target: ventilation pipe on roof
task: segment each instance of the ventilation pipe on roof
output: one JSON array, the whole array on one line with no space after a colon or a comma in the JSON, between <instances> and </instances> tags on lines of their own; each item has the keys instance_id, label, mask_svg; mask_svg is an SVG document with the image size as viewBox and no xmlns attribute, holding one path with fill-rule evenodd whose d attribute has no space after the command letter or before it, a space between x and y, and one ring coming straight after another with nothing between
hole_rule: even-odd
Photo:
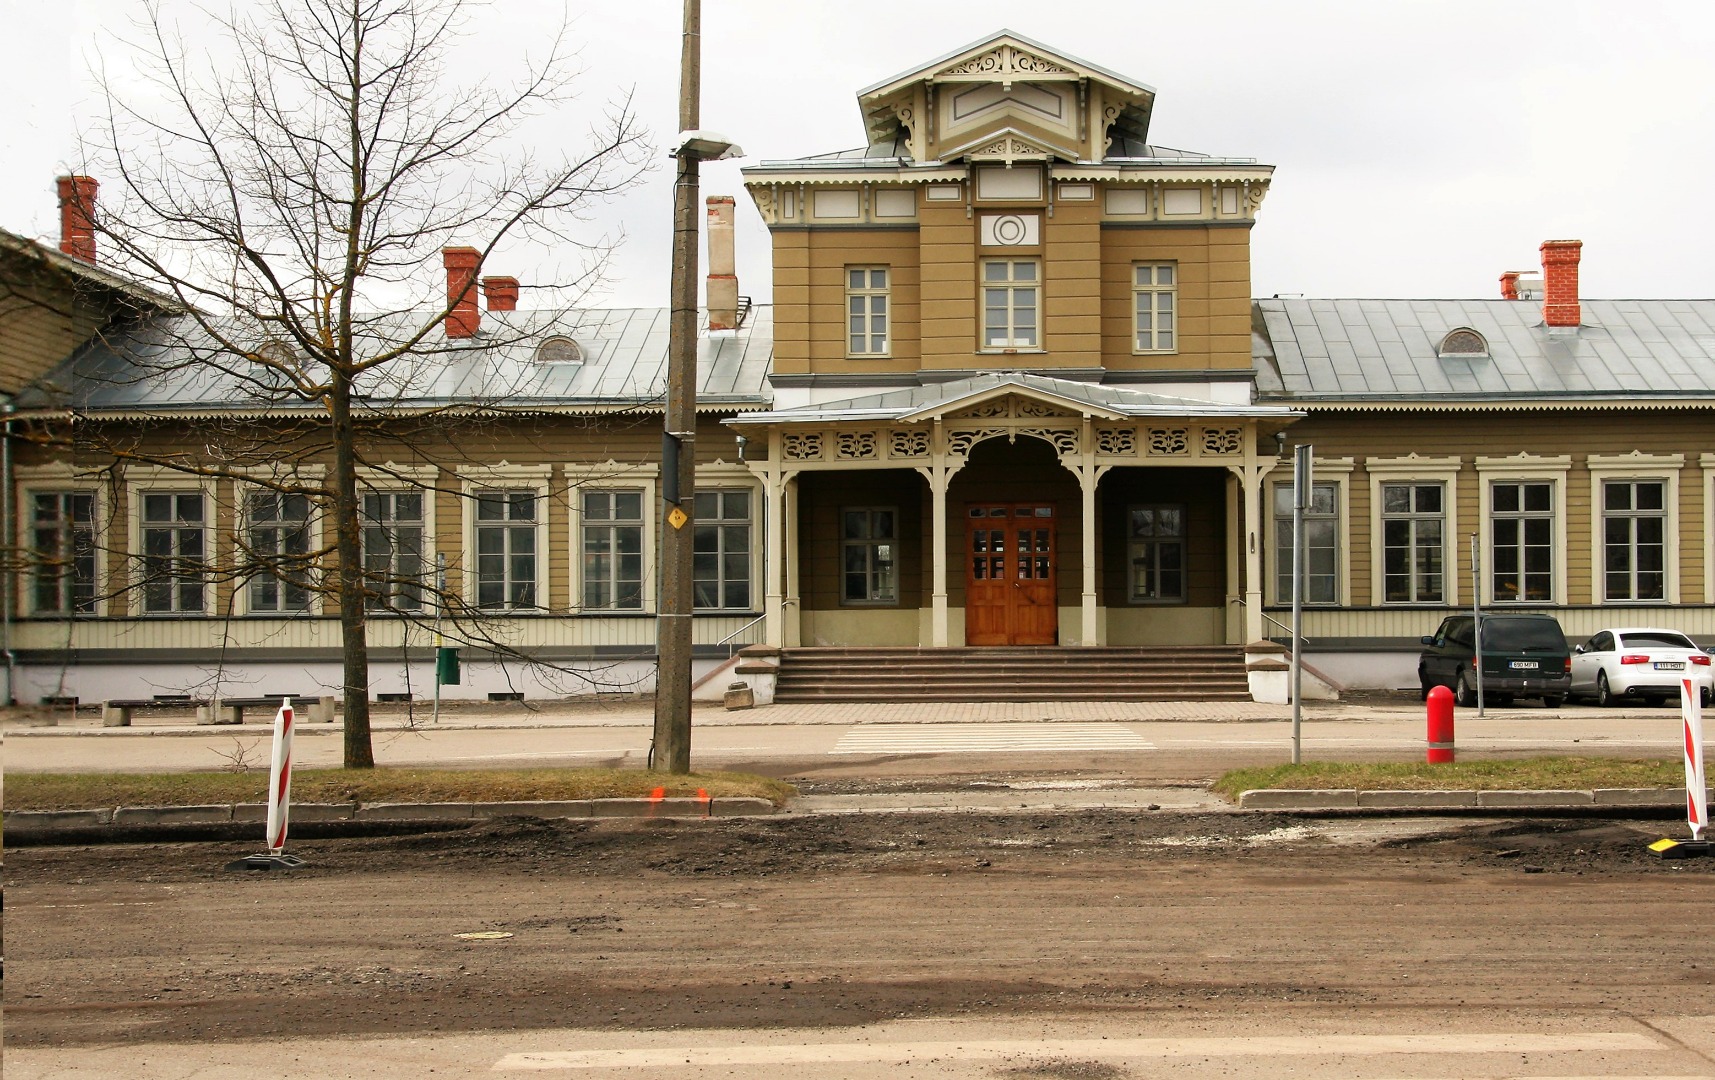
<instances>
[{"instance_id":1,"label":"ventilation pipe on roof","mask_svg":"<svg viewBox=\"0 0 1715 1080\"><path fill-rule=\"evenodd\" d=\"M710 267L706 282L706 299L710 330L736 330L739 324L739 298L734 245L734 223L735 201L733 196L709 196L706 200L707 241Z\"/></svg>"},{"instance_id":2,"label":"ventilation pipe on roof","mask_svg":"<svg viewBox=\"0 0 1715 1080\"><path fill-rule=\"evenodd\" d=\"M1579 295L1578 275L1582 243L1578 240L1550 240L1540 246L1543 269L1543 306L1545 326L1575 328L1581 324L1581 310Z\"/></svg>"},{"instance_id":3,"label":"ventilation pipe on roof","mask_svg":"<svg viewBox=\"0 0 1715 1080\"><path fill-rule=\"evenodd\" d=\"M480 264L481 254L477 249L469 247L450 247L443 249L443 261L447 277L447 298L450 310L445 320L445 333L449 339L474 337L480 325L480 312L478 307L476 275Z\"/></svg>"},{"instance_id":4,"label":"ventilation pipe on roof","mask_svg":"<svg viewBox=\"0 0 1715 1080\"><path fill-rule=\"evenodd\" d=\"M59 247L62 252L93 264L97 256L96 240L93 221L99 184L97 180L89 176L74 175L56 178L61 216L61 238Z\"/></svg>"},{"instance_id":5,"label":"ventilation pipe on roof","mask_svg":"<svg viewBox=\"0 0 1715 1080\"><path fill-rule=\"evenodd\" d=\"M481 279L481 286L489 312L516 311L520 286L516 277L502 276L488 276Z\"/></svg>"}]
</instances>

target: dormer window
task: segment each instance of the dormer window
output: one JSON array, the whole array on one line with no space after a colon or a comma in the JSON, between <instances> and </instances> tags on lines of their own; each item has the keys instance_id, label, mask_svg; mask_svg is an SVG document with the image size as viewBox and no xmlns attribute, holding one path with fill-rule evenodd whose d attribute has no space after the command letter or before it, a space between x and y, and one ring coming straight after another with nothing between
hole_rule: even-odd
<instances>
[{"instance_id":1,"label":"dormer window","mask_svg":"<svg viewBox=\"0 0 1715 1080\"><path fill-rule=\"evenodd\" d=\"M1440 358L1483 358L1489 356L1489 349L1486 341L1481 334L1471 328L1459 328L1449 332L1441 341L1436 351Z\"/></svg>"},{"instance_id":2,"label":"dormer window","mask_svg":"<svg viewBox=\"0 0 1715 1080\"><path fill-rule=\"evenodd\" d=\"M582 363L584 359L583 349L573 339L563 336L556 336L544 340L538 347L535 354L535 360L540 363L575 364Z\"/></svg>"}]
</instances>

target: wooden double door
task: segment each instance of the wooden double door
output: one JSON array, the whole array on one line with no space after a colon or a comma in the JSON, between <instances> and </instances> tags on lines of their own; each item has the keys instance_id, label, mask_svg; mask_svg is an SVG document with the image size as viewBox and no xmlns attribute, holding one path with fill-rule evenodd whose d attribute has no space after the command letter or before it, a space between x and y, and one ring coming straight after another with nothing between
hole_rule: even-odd
<instances>
[{"instance_id":1,"label":"wooden double door","mask_svg":"<svg viewBox=\"0 0 1715 1080\"><path fill-rule=\"evenodd\" d=\"M1055 507L1050 503L974 503L967 506L965 541L965 613L966 643L973 646L1057 644L1056 531Z\"/></svg>"}]
</instances>

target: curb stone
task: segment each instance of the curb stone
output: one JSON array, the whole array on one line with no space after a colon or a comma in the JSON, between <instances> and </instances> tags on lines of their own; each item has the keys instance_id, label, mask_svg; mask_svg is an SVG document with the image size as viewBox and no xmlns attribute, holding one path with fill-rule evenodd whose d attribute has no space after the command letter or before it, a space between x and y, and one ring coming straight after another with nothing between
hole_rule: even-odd
<instances>
[{"instance_id":1,"label":"curb stone","mask_svg":"<svg viewBox=\"0 0 1715 1080\"><path fill-rule=\"evenodd\" d=\"M293 803L290 808L289 822L293 824L313 822L344 821L352 820L357 807L355 803L322 804L316 803ZM264 823L267 818L268 807L266 803L240 803L233 806L233 821L243 823Z\"/></svg>"},{"instance_id":2,"label":"curb stone","mask_svg":"<svg viewBox=\"0 0 1715 1080\"><path fill-rule=\"evenodd\" d=\"M1482 807L1529 807L1594 805L1593 791L1587 790L1544 790L1538 791L1486 790L1477 792L1477 806Z\"/></svg>"},{"instance_id":3,"label":"curb stone","mask_svg":"<svg viewBox=\"0 0 1715 1080\"><path fill-rule=\"evenodd\" d=\"M1416 791L1383 790L1379 791L1359 791L1357 804L1361 807L1407 808L1440 807L1474 807L1478 805L1477 792L1457 790L1443 791Z\"/></svg>"},{"instance_id":4,"label":"curb stone","mask_svg":"<svg viewBox=\"0 0 1715 1080\"><path fill-rule=\"evenodd\" d=\"M1682 789L1656 789L1537 790L1431 790L1413 791L1391 790L1355 791L1348 789L1252 789L1239 794L1238 807L1244 809L1314 810L1359 807L1409 810L1449 808L1573 808L1585 806L1657 808L1683 805L1685 796Z\"/></svg>"},{"instance_id":5,"label":"curb stone","mask_svg":"<svg viewBox=\"0 0 1715 1080\"><path fill-rule=\"evenodd\" d=\"M229 822L233 820L234 812L232 804L216 804L214 805L158 807L119 807L113 812L111 823L118 826L149 825L165 825L187 823Z\"/></svg>"}]
</instances>

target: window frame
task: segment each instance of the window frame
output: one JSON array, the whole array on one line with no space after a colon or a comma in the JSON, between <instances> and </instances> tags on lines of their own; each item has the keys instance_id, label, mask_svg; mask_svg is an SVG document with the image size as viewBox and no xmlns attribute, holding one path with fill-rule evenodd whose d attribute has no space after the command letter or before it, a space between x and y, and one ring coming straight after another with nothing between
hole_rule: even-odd
<instances>
[{"instance_id":1,"label":"window frame","mask_svg":"<svg viewBox=\"0 0 1715 1080\"><path fill-rule=\"evenodd\" d=\"M552 467L548 465L512 465L504 463L494 466L461 467L457 471L460 484L463 547L459 566L461 581L459 592L469 610L496 616L535 615L550 612L552 603L549 569L551 562L549 522L552 516L549 494ZM479 579L477 542L478 532L478 495L497 491L528 491L536 497L534 550L535 602L529 606L515 606L509 601L498 607L483 608L478 605Z\"/></svg>"},{"instance_id":2,"label":"window frame","mask_svg":"<svg viewBox=\"0 0 1715 1080\"><path fill-rule=\"evenodd\" d=\"M1189 551L1189 516L1187 503L1131 503L1126 506L1124 523L1126 551L1126 585L1127 603L1136 606L1182 605L1188 603L1190 570L1187 558ZM1138 559L1138 551L1143 548L1158 548L1171 543L1179 549L1179 563L1180 587L1177 595L1169 595L1158 591L1155 595L1140 595L1137 590L1135 569ZM1132 534L1132 515L1138 510L1159 510L1170 509L1179 511L1180 531L1175 537L1136 538ZM1155 572L1158 579L1161 571L1159 558L1155 562Z\"/></svg>"},{"instance_id":3,"label":"window frame","mask_svg":"<svg viewBox=\"0 0 1715 1080\"><path fill-rule=\"evenodd\" d=\"M263 557L256 555L252 535L256 526L251 520L250 508L252 499L261 496L279 499L295 496L305 498L306 504L303 526L305 554L313 552L321 546L321 517L313 496L298 492L283 492L269 486L246 481L238 483L235 502L233 547L235 552L244 552L247 565L259 563ZM235 600L241 614L262 617L293 618L319 614L319 594L314 585L306 584L303 607L285 606L284 597L288 582L276 575L259 572L244 575L234 582ZM260 583L271 578L280 587L281 605L275 608L257 607L255 590ZM305 576L314 576L313 568Z\"/></svg>"},{"instance_id":4,"label":"window frame","mask_svg":"<svg viewBox=\"0 0 1715 1080\"><path fill-rule=\"evenodd\" d=\"M137 617L153 619L206 618L220 614L222 593L215 571L220 565L221 531L218 527L223 507L218 497L218 482L213 478L157 466L129 467L125 473L128 528L127 563L128 613ZM146 573L144 565L144 497L149 494L190 494L200 494L204 516L202 524L204 576L201 609L149 610L146 601Z\"/></svg>"},{"instance_id":5,"label":"window frame","mask_svg":"<svg viewBox=\"0 0 1715 1080\"><path fill-rule=\"evenodd\" d=\"M894 280L890 264L853 264L843 267L843 279L845 287L845 356L852 359L883 359L892 357L893 331L893 305L891 299L891 288ZM862 338L867 346L875 336L873 326L878 317L882 323L882 349L854 349L854 338ZM860 288L852 285L853 274L862 273L870 284ZM852 323L861 317L865 328L862 334L853 335ZM883 274L883 284L879 287L873 286L873 275L877 273ZM860 314L853 311L854 301L863 301L865 310ZM882 309L879 313L874 310L875 300L880 300Z\"/></svg>"},{"instance_id":6,"label":"window frame","mask_svg":"<svg viewBox=\"0 0 1715 1080\"><path fill-rule=\"evenodd\" d=\"M572 463L562 465L568 488L568 562L572 594L568 607L572 610L594 615L632 616L655 613L658 608L657 550L659 523L663 510L659 502L659 466L653 463L625 464L611 462L600 466ZM643 559L642 604L640 608L584 608L582 492L592 490L642 490L642 553Z\"/></svg>"},{"instance_id":7,"label":"window frame","mask_svg":"<svg viewBox=\"0 0 1715 1080\"><path fill-rule=\"evenodd\" d=\"M1351 606L1351 559L1339 557L1341 549L1350 552L1350 500L1351 474L1356 466L1353 457L1313 459L1313 484L1331 483L1336 485L1336 566L1335 570L1336 600L1305 605L1321 609ZM1258 520L1268 524L1265 546L1264 589L1270 606L1291 606L1290 590L1281 596L1279 585L1279 567L1283 556L1274 509L1274 489L1280 485L1290 489L1292 484L1292 465L1290 457L1273 464L1259 486L1263 503ZM1288 513L1286 520L1290 527L1291 517Z\"/></svg>"},{"instance_id":8,"label":"window frame","mask_svg":"<svg viewBox=\"0 0 1715 1080\"><path fill-rule=\"evenodd\" d=\"M1585 460L1591 483L1591 602L1639 606L1675 604L1680 602L1679 476L1684 464L1684 455L1650 455L1635 452L1622 455L1590 455ZM1604 495L1608 482L1658 482L1663 484L1663 595L1661 599L1607 599L1605 526L1607 518Z\"/></svg>"},{"instance_id":9,"label":"window frame","mask_svg":"<svg viewBox=\"0 0 1715 1080\"><path fill-rule=\"evenodd\" d=\"M1460 530L1458 482L1462 464L1459 457L1419 457L1416 453L1396 458L1369 458L1363 465L1370 482L1371 598L1374 605L1394 608L1459 606L1463 601L1460 553ZM1443 489L1443 598L1439 601L1387 601L1386 596L1384 487L1398 483L1439 483Z\"/></svg>"},{"instance_id":10,"label":"window frame","mask_svg":"<svg viewBox=\"0 0 1715 1080\"><path fill-rule=\"evenodd\" d=\"M901 564L899 508L895 505L840 505L839 510L840 550L839 591L841 607L864 608L896 608L900 606ZM847 550L860 547L866 551L865 567L866 597L862 599L851 599L846 592L847 564ZM893 545L892 570L892 596L876 596L875 580L878 573L875 558L875 549L882 543ZM862 539L848 539L845 534L847 514L862 513L868 515L872 525L869 531L872 535ZM873 520L876 513L892 514L892 531L888 537L873 536Z\"/></svg>"},{"instance_id":11,"label":"window frame","mask_svg":"<svg viewBox=\"0 0 1715 1080\"><path fill-rule=\"evenodd\" d=\"M57 464L15 467L13 479L18 509L14 520L16 550L29 561L18 569L14 610L23 616L47 619L90 619L106 616L108 607L108 552L103 539L111 534L111 523L106 519L112 503L110 489L100 478L80 471L71 465ZM36 604L36 549L34 541L34 502L37 494L74 495L92 495L93 601L89 611L68 611L41 609Z\"/></svg>"},{"instance_id":12,"label":"window frame","mask_svg":"<svg viewBox=\"0 0 1715 1080\"><path fill-rule=\"evenodd\" d=\"M1568 594L1567 569L1568 515L1566 511L1567 476L1571 461L1569 456L1542 456L1523 453L1510 457L1476 457L1479 486L1479 540L1483 563L1479 577L1482 604L1506 607L1565 606ZM1551 562L1553 578L1548 600L1496 600L1493 594L1494 509L1493 492L1496 483L1515 483L1549 482L1553 487L1555 508L1551 530L1553 549Z\"/></svg>"},{"instance_id":13,"label":"window frame","mask_svg":"<svg viewBox=\"0 0 1715 1080\"><path fill-rule=\"evenodd\" d=\"M978 315L977 324L979 353L1045 352L1043 329L1043 302L1045 294L1042 259L1037 257L1000 256L979 258L978 263ZM1007 292L1006 321L1007 342L1002 345L989 342L989 333L987 293L991 288ZM1029 289L1034 295L1033 343L1019 342L1016 296L1023 289ZM988 279L988 267L1002 263L1007 266L1007 278L999 281ZM1023 282L1016 278L1016 266L1028 265L1033 268L1033 277Z\"/></svg>"},{"instance_id":14,"label":"window frame","mask_svg":"<svg viewBox=\"0 0 1715 1080\"><path fill-rule=\"evenodd\" d=\"M422 539L421 551L424 605L416 609L377 605L366 598L366 610L369 615L384 617L410 617L432 612L442 602L436 594L436 516L439 469L434 466L401 466L390 462L380 467L359 467L358 472L360 547L367 574L368 547L361 543L362 531L368 529L362 503L367 495L419 494L423 500Z\"/></svg>"},{"instance_id":15,"label":"window frame","mask_svg":"<svg viewBox=\"0 0 1715 1080\"><path fill-rule=\"evenodd\" d=\"M1179 351L1180 314L1178 300L1178 286L1180 282L1179 264L1175 261L1146 262L1131 263L1132 355L1176 355ZM1144 334L1141 324L1140 300L1146 296L1152 297L1150 339L1152 343L1147 347L1140 343ZM1167 315L1172 325L1164 332L1171 337L1171 344L1164 346L1158 344L1163 333L1159 326L1160 311L1156 302L1164 295L1169 301ZM1172 283L1164 287L1155 280L1163 269L1171 271ZM1151 283L1139 282L1139 272L1145 269L1150 269Z\"/></svg>"}]
</instances>

